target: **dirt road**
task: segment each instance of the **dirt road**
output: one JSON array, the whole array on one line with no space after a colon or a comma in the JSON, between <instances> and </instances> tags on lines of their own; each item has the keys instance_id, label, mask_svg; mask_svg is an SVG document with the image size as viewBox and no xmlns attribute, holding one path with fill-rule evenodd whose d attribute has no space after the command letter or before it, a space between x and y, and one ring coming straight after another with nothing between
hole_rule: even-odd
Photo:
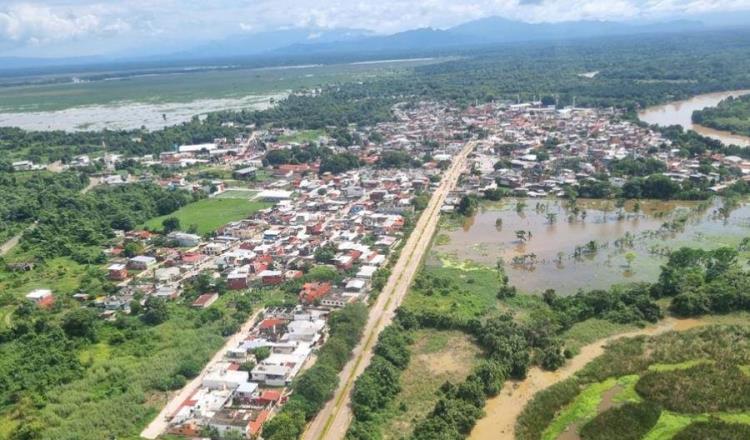
<instances>
[{"instance_id":1,"label":"dirt road","mask_svg":"<svg viewBox=\"0 0 750 440\"><path fill-rule=\"evenodd\" d=\"M602 354L606 345L613 340L625 337L632 337L642 335L658 335L672 330L681 331L700 326L710 324L710 322L693 319L680 320L672 318L668 318L655 325L643 329L612 336L582 347L579 354L571 359L559 370L552 372L534 368L530 369L526 379L521 381L508 381L497 396L488 400L485 406L486 416L479 420L470 435L469 440L488 440L507 439L511 440L515 438L515 423L517 418L536 393L570 377L591 361Z\"/></svg>"},{"instance_id":2,"label":"dirt road","mask_svg":"<svg viewBox=\"0 0 750 440\"><path fill-rule=\"evenodd\" d=\"M355 380L370 363L374 346L381 331L391 323L395 311L401 303L418 269L423 256L428 248L437 226L440 210L446 197L455 186L458 179L465 166L467 157L474 148L475 142L468 142L456 157L433 194L427 207L420 217L413 231L401 252L400 257L394 266L387 283L371 308L368 320L360 344L354 349L352 358L339 375L340 383L332 398L308 426L303 436L303 440L319 440L342 439L345 435L351 420L350 393Z\"/></svg>"},{"instance_id":3,"label":"dirt road","mask_svg":"<svg viewBox=\"0 0 750 440\"><path fill-rule=\"evenodd\" d=\"M243 324L240 330L229 338L222 347L211 359L206 365L199 375L192 380L175 395L171 399L154 419L141 433L141 437L148 439L155 439L165 432L168 426L168 418L175 414L179 409L183 402L189 398L201 385L204 377L209 370L217 363L222 361L226 353L229 349L237 347L250 330L263 309L259 309Z\"/></svg>"}]
</instances>

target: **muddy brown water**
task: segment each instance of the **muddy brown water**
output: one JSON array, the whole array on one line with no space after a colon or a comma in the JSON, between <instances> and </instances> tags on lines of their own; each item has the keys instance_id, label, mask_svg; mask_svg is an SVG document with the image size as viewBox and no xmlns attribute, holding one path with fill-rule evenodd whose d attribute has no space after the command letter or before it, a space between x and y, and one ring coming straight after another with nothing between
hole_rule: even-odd
<instances>
[{"instance_id":1,"label":"muddy brown water","mask_svg":"<svg viewBox=\"0 0 750 440\"><path fill-rule=\"evenodd\" d=\"M657 279L667 251L684 246L691 246L711 249L721 246L736 246L742 238L750 236L750 206L741 205L726 218L716 215L722 202L718 200L703 206L695 202L640 201L640 210L635 213L633 203L628 204L622 212L612 202L578 200L579 212L587 212L584 220L580 213L574 222L568 221L572 211L565 201L553 199L527 199L523 212L516 212L516 199L483 209L462 227L440 231L448 237L447 243L435 245L427 264L442 264L441 257L461 261L470 260L493 268L500 258L511 283L525 293L538 293L552 286L560 295L573 294L579 289L607 289L613 284L641 281L652 282ZM598 247L595 253L575 257L575 249L592 241L596 242ZM679 218L688 218L684 227L673 231L665 231L662 226ZM514 258L534 254L534 264L514 264ZM627 235L633 238L631 243L622 249L615 243ZM524 241L515 236L517 231L531 231L533 237ZM629 265L625 255L632 251L636 257ZM549 223L548 214L556 216L554 223ZM499 218L503 225L496 225Z\"/></svg>"},{"instance_id":2,"label":"muddy brown water","mask_svg":"<svg viewBox=\"0 0 750 440\"><path fill-rule=\"evenodd\" d=\"M530 369L526 379L521 381L508 381L497 396L487 401L484 409L486 414L484 418L480 419L470 434L469 440L511 440L515 438L515 422L523 409L536 393L570 377L591 361L602 354L607 343L619 338L646 335L652 336L671 331L683 331L712 323L708 320L698 319L681 319L667 318L656 325L635 331L629 332L603 339L582 347L579 354L571 359L559 370L551 372L535 368ZM568 440L573 440L578 437L569 437ZM572 428L566 432L576 432Z\"/></svg>"},{"instance_id":3,"label":"muddy brown water","mask_svg":"<svg viewBox=\"0 0 750 440\"><path fill-rule=\"evenodd\" d=\"M750 90L739 90L735 91L722 92L698 95L692 98L647 108L638 114L640 121L661 126L680 125L687 130L694 130L700 134L720 141L727 145L733 144L746 147L750 146L750 137L732 134L731 132L716 130L692 122L692 113L697 110L717 106L719 102L729 97L736 97L750 94Z\"/></svg>"}]
</instances>

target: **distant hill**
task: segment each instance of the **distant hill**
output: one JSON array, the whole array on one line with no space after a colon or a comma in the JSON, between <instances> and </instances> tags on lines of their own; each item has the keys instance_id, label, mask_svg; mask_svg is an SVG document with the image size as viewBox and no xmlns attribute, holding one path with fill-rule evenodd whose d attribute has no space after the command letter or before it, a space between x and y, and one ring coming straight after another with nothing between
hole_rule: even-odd
<instances>
[{"instance_id":1,"label":"distant hill","mask_svg":"<svg viewBox=\"0 0 750 440\"><path fill-rule=\"evenodd\" d=\"M582 21L551 23L529 23L510 20L499 17L489 17L462 24L446 30L439 30L430 28L416 29L385 36L374 36L346 41L335 41L322 44L305 42L295 44L275 50L274 53L287 55L316 53L389 52L399 51L444 49L514 42L586 38L601 36L630 35L652 33L664 33L704 29L702 22L683 20L649 24L636 24L600 21Z\"/></svg>"},{"instance_id":2,"label":"distant hill","mask_svg":"<svg viewBox=\"0 0 750 440\"><path fill-rule=\"evenodd\" d=\"M239 34L183 51L167 55L168 59L182 58L186 59L203 58L224 58L255 55L266 53L283 48L302 44L317 45L323 45L334 42L344 44L349 41L362 39L373 35L371 31L356 29L329 29L307 28L297 28L277 31L249 34Z\"/></svg>"},{"instance_id":3,"label":"distant hill","mask_svg":"<svg viewBox=\"0 0 750 440\"><path fill-rule=\"evenodd\" d=\"M257 64L270 65L340 62L350 59L375 59L382 56L402 57L419 56L431 56L454 53L459 49L515 42L555 40L691 31L723 27L719 23L727 17L706 15L708 26L699 21L681 20L647 24L631 22L579 21L552 23L529 23L497 17L489 17L467 22L445 30L429 28L414 29L389 35L377 35L368 30L343 28L327 29L311 27L287 29L268 32L244 33L175 51L160 53L157 47L146 55L137 55L138 50L130 50L126 53L76 58L40 58L0 57L0 77L52 71L78 71L88 65L92 70L127 69L135 65L145 67L169 66L173 67L211 63L251 65Z\"/></svg>"}]
</instances>

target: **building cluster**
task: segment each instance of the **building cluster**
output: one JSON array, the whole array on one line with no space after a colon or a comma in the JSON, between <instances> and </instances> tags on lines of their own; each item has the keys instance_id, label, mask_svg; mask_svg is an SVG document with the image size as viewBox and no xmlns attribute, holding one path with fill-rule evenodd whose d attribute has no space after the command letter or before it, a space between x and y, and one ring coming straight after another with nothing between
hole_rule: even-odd
<instances>
[{"instance_id":1,"label":"building cluster","mask_svg":"<svg viewBox=\"0 0 750 440\"><path fill-rule=\"evenodd\" d=\"M256 438L260 433L263 425L288 398L287 388L298 373L311 365L314 360L313 352L325 338L326 319L327 311L300 307L265 309L263 316L246 334L242 334L239 342L224 353L223 359L211 365L199 379L201 384L183 401L169 419L169 433L196 438L207 428L213 429L224 437L229 431L235 431L248 438Z\"/></svg>"},{"instance_id":2,"label":"building cluster","mask_svg":"<svg viewBox=\"0 0 750 440\"><path fill-rule=\"evenodd\" d=\"M689 158L658 132L626 120L618 109L567 108L561 109L536 103L490 104L470 109L464 119L466 123L484 130L484 138L474 154L472 167L477 171L464 181L459 193L478 193L501 186L510 190L516 195L531 197L562 196L564 186L576 187L587 180L595 180L597 176L609 175L609 166L614 160L631 159L657 159L666 165L665 175L676 181L706 182L716 192L732 182L730 178L703 169L700 164L708 160L715 169L722 165L741 169L743 175L750 175L750 164L737 157L712 154L702 160ZM611 176L609 181L616 186L621 186L626 182L625 178ZM451 201L455 204L458 198L453 197Z\"/></svg>"}]
</instances>

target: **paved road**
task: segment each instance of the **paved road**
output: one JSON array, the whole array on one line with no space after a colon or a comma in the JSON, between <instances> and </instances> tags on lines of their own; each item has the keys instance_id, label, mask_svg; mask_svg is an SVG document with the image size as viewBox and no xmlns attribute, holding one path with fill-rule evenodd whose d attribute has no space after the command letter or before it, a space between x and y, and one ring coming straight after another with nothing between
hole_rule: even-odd
<instances>
[{"instance_id":1,"label":"paved road","mask_svg":"<svg viewBox=\"0 0 750 440\"><path fill-rule=\"evenodd\" d=\"M320 440L343 439L351 421L350 398L351 389L356 379L370 363L374 346L381 331L391 323L395 311L401 303L407 292L412 280L419 268L422 258L429 246L437 226L440 210L446 197L455 186L458 179L465 166L467 157L474 148L475 142L469 142L453 161L452 165L447 171L406 243L386 285L371 309L361 342L353 351L353 356L341 372L339 385L332 398L308 426L303 436L303 440Z\"/></svg>"},{"instance_id":2,"label":"paved road","mask_svg":"<svg viewBox=\"0 0 750 440\"><path fill-rule=\"evenodd\" d=\"M141 433L141 437L148 439L155 439L165 432L168 426L168 419L178 411L184 401L188 399L201 385L204 377L209 370L216 364L224 360L224 356L229 349L237 347L239 343L243 340L251 329L255 321L264 309L259 309L243 324L240 330L228 339L222 347L211 359L206 365L200 374L183 387L165 406L155 418Z\"/></svg>"}]
</instances>

